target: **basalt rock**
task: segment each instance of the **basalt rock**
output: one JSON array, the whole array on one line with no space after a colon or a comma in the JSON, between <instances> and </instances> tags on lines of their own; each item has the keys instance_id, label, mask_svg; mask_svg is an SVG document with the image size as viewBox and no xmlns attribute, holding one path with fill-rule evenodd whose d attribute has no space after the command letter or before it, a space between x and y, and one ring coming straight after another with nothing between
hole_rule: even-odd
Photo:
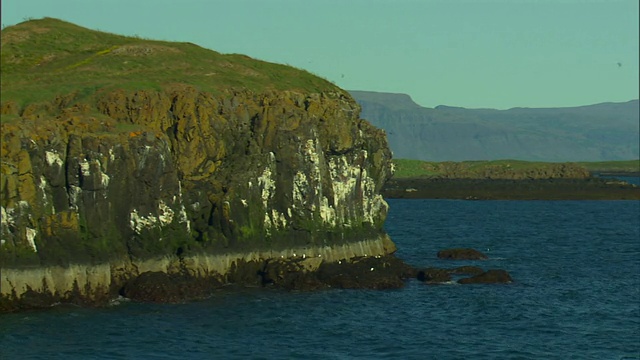
<instances>
[{"instance_id":1,"label":"basalt rock","mask_svg":"<svg viewBox=\"0 0 640 360\"><path fill-rule=\"evenodd\" d=\"M169 303L174 303L206 297L215 289L222 284L212 279L197 278L184 274L168 274L164 272L146 272L141 274L124 285L120 292L124 296L133 300L146 302Z\"/></svg>"},{"instance_id":2,"label":"basalt rock","mask_svg":"<svg viewBox=\"0 0 640 360\"><path fill-rule=\"evenodd\" d=\"M463 284L487 284L506 283L510 283L513 281L511 277L507 271L499 269L493 269L474 276L469 278L465 278L458 280L458 283Z\"/></svg>"},{"instance_id":3,"label":"basalt rock","mask_svg":"<svg viewBox=\"0 0 640 360\"><path fill-rule=\"evenodd\" d=\"M394 256L389 255L385 256L375 256L359 257L334 261L324 261L320 258L312 258L292 260L281 259L270 262L266 265L263 274L263 285L271 285L289 290L311 290L321 288L365 289L376 289L399 288L404 286L404 281L409 278L415 277L415 269Z\"/></svg>"},{"instance_id":4,"label":"basalt rock","mask_svg":"<svg viewBox=\"0 0 640 360\"><path fill-rule=\"evenodd\" d=\"M450 271L446 269L432 268L428 268L423 270L418 271L417 276L417 280L430 284L446 283L452 280Z\"/></svg>"},{"instance_id":5,"label":"basalt rock","mask_svg":"<svg viewBox=\"0 0 640 360\"><path fill-rule=\"evenodd\" d=\"M63 300L75 280L82 294L90 298L102 297L145 270L175 273L186 271L194 276L224 278L234 261L285 256L304 251L347 259L356 256L390 254L395 248L382 229L388 206L380 194L381 187L391 175L391 156L384 133L358 117L359 108L345 92L310 94L291 92L253 93L249 91L232 91L220 97L188 87L163 91L105 92L86 109L64 108L64 101L30 113L25 110L19 120L2 122L0 228L1 240L0 265L3 271L1 297L19 300L28 290L43 292L43 283ZM211 255L223 263L207 262Z\"/></svg>"},{"instance_id":6,"label":"basalt rock","mask_svg":"<svg viewBox=\"0 0 640 360\"><path fill-rule=\"evenodd\" d=\"M449 269L434 268L432 267L416 271L416 278L420 281L430 284L435 284L446 283L452 281L452 275L478 275L484 273L484 270L476 266L462 266L457 268Z\"/></svg>"},{"instance_id":7,"label":"basalt rock","mask_svg":"<svg viewBox=\"0 0 640 360\"><path fill-rule=\"evenodd\" d=\"M457 248L453 249L448 249L442 250L437 253L437 257L441 259L462 260L483 260L489 258L484 254L478 250L467 248Z\"/></svg>"},{"instance_id":8,"label":"basalt rock","mask_svg":"<svg viewBox=\"0 0 640 360\"><path fill-rule=\"evenodd\" d=\"M450 274L459 275L471 275L473 276L478 275L483 273L485 271L481 268L476 266L462 266L452 269L448 270Z\"/></svg>"},{"instance_id":9,"label":"basalt rock","mask_svg":"<svg viewBox=\"0 0 640 360\"><path fill-rule=\"evenodd\" d=\"M321 258L328 262L365 256L385 256L396 250L383 228L388 206L379 191L392 174L391 156L385 133L359 117L360 107L346 91L305 71L237 55L225 55L187 43L160 42L97 32L47 17L2 29L2 89L0 145L0 304L18 304L25 294L45 294L58 301L103 299L123 292L140 299L173 301L191 292L192 279L210 279L214 282L261 285L264 273L274 276L266 262L279 269L295 263L276 266L277 259ZM275 281L296 284L297 280L274 277Z\"/></svg>"}]
</instances>

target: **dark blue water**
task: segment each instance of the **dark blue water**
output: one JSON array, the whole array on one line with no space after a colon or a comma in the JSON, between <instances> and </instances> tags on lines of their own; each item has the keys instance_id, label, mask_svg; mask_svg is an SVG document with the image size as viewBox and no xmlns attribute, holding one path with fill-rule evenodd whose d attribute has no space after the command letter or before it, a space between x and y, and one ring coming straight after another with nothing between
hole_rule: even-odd
<instances>
[{"instance_id":1,"label":"dark blue water","mask_svg":"<svg viewBox=\"0 0 640 360\"><path fill-rule=\"evenodd\" d=\"M455 267L462 264L436 259L436 252L444 248L464 246L485 251L491 259L474 263L485 268L503 268L510 272L515 282L509 285L448 285L430 286L411 280L404 289L387 291L335 290L306 293L253 289L232 292L223 290L205 301L176 305L159 305L124 303L103 309L87 309L59 306L46 311L0 315L0 359L400 359L640 359L640 201L489 201L391 200L387 229L399 247L398 256L417 266Z\"/></svg>"}]
</instances>

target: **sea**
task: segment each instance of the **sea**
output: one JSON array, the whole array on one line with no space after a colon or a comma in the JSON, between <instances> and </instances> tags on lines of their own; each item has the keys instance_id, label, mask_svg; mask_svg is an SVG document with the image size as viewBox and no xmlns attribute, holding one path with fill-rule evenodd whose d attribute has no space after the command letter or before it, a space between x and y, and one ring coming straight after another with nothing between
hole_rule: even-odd
<instances>
[{"instance_id":1,"label":"sea","mask_svg":"<svg viewBox=\"0 0 640 360\"><path fill-rule=\"evenodd\" d=\"M61 305L44 310L0 315L0 359L531 359L640 359L640 201L489 201L388 199L390 208L385 228L398 247L397 256L414 266L450 268L465 265L508 270L514 281L510 284L480 285L460 285L454 282L441 285L427 285L416 280L409 280L404 288L393 290L327 290L308 292L292 292L267 288L222 289L207 299L181 304L143 304L120 299L105 308L89 308ZM438 260L436 254L440 249L468 246L486 253L490 259L481 261Z\"/></svg>"}]
</instances>

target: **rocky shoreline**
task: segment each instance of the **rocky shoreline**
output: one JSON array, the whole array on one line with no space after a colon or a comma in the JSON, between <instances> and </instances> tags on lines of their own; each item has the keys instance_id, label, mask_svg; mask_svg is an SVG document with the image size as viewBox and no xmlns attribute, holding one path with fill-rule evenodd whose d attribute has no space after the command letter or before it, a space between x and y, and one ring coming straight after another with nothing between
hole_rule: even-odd
<instances>
[{"instance_id":1,"label":"rocky shoreline","mask_svg":"<svg viewBox=\"0 0 640 360\"><path fill-rule=\"evenodd\" d=\"M497 269L484 270L477 266L460 266L453 268L417 268L406 263L392 254L379 255L356 256L346 259L323 260L321 256L308 257L302 256L274 259L239 260L233 263L227 274L222 277L217 274L198 276L186 268L175 272L155 271L145 271L118 284L112 283L106 291L97 296L90 296L77 286L63 293L46 288L36 289L29 288L19 297L10 295L0 300L0 313L49 308L58 304L71 304L90 307L106 306L116 299L123 298L139 302L164 303L179 303L204 299L210 296L214 291L231 286L242 287L262 287L290 291L313 291L325 289L371 289L378 290L403 288L407 280L416 279L428 285L451 283L458 277L457 284L468 284L511 283L512 279L505 270ZM460 260L485 260L487 256L473 249L449 249L438 253L439 259L449 259L459 264Z\"/></svg>"},{"instance_id":2,"label":"rocky shoreline","mask_svg":"<svg viewBox=\"0 0 640 360\"><path fill-rule=\"evenodd\" d=\"M416 199L420 198L437 199L492 200L640 200L640 187L620 180L590 177L585 179L543 179L521 180L486 179L450 179L428 178L394 178L387 182L381 192L385 198L399 198Z\"/></svg>"}]
</instances>

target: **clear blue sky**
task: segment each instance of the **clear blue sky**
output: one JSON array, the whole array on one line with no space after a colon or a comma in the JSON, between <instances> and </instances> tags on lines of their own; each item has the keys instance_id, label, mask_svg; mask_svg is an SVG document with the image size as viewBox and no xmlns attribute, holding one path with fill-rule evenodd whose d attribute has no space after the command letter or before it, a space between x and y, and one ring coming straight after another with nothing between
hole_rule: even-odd
<instances>
[{"instance_id":1,"label":"clear blue sky","mask_svg":"<svg viewBox=\"0 0 640 360\"><path fill-rule=\"evenodd\" d=\"M639 98L639 0L292 0L3 0L2 5L2 26L14 25L28 18L54 17L94 29L161 40L187 41L224 53L241 53L260 59L299 67L332 81L344 89L406 93L423 106L433 107L441 104L476 108L547 107L574 106L613 101L620 102Z\"/></svg>"}]
</instances>

